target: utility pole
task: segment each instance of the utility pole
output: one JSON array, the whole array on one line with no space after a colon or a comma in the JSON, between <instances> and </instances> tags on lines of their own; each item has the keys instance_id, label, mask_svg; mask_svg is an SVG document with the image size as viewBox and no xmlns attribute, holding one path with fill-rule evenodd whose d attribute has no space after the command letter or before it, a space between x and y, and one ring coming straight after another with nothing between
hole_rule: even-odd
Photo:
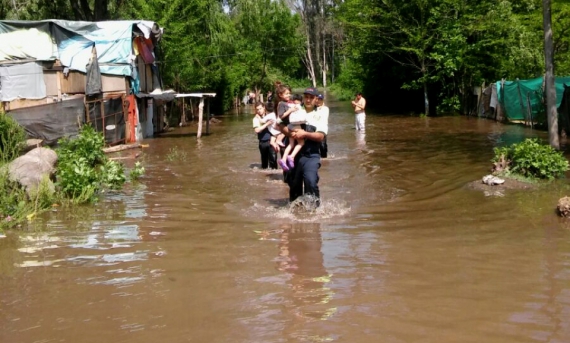
<instances>
[{"instance_id":1,"label":"utility pole","mask_svg":"<svg viewBox=\"0 0 570 343\"><path fill-rule=\"evenodd\" d=\"M553 43L553 36L551 18L551 0L543 0L543 19L544 39L545 71L545 84L546 106L546 113L548 122L549 134L549 142L552 147L558 150L560 149L558 129L558 115L556 105L556 94L554 72Z\"/></svg>"}]
</instances>

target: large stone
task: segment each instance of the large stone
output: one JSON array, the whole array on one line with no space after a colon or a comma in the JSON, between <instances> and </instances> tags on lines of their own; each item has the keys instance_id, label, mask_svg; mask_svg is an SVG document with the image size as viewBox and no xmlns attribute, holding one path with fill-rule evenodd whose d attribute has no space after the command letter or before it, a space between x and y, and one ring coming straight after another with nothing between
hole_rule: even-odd
<instances>
[{"instance_id":1,"label":"large stone","mask_svg":"<svg viewBox=\"0 0 570 343\"><path fill-rule=\"evenodd\" d=\"M45 148L39 147L32 150L26 154L17 158L8 165L9 176L11 180L19 183L26 188L28 194L35 191L46 176L49 178L55 170L55 164L57 161L57 155L53 150Z\"/></svg>"}]
</instances>

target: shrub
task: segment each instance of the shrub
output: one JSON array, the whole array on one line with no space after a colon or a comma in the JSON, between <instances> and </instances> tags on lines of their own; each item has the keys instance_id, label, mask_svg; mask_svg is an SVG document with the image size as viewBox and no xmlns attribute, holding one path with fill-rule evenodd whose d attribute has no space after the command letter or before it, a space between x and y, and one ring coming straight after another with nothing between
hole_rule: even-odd
<instances>
[{"instance_id":1,"label":"shrub","mask_svg":"<svg viewBox=\"0 0 570 343\"><path fill-rule=\"evenodd\" d=\"M0 163L6 163L18 157L22 148L24 147L26 136L24 129L12 118L0 111Z\"/></svg>"},{"instance_id":2,"label":"shrub","mask_svg":"<svg viewBox=\"0 0 570 343\"><path fill-rule=\"evenodd\" d=\"M26 220L50 207L53 203L53 190L47 177L43 179L36 189L32 191L30 195L26 193L25 189L16 182L10 180L8 174L7 169L0 169L0 232L6 229L14 227L20 224Z\"/></svg>"},{"instance_id":3,"label":"shrub","mask_svg":"<svg viewBox=\"0 0 570 343\"><path fill-rule=\"evenodd\" d=\"M103 135L97 132L89 125L83 125L77 138L73 139L63 138L58 141L58 145L59 147L57 151L58 156L58 160L63 161L80 157L85 159L85 163L93 167L106 161L106 157L103 150L105 143Z\"/></svg>"},{"instance_id":4,"label":"shrub","mask_svg":"<svg viewBox=\"0 0 570 343\"><path fill-rule=\"evenodd\" d=\"M10 180L8 175L7 168L0 170L0 190L2 191L0 195L0 230L18 224L28 211L26 209L27 203L25 190L21 188L19 184Z\"/></svg>"},{"instance_id":5,"label":"shrub","mask_svg":"<svg viewBox=\"0 0 570 343\"><path fill-rule=\"evenodd\" d=\"M59 188L67 197L71 198L71 203L80 203L94 201L99 191L103 188L119 189L124 183L126 178L122 164L117 162L108 160L103 150L104 144L104 138L102 134L97 132L89 125L84 125L81 130L79 136L75 139L64 138L59 141L58 156L57 179L57 184Z\"/></svg>"},{"instance_id":6,"label":"shrub","mask_svg":"<svg viewBox=\"0 0 570 343\"><path fill-rule=\"evenodd\" d=\"M568 160L564 156L549 145L542 144L538 139L527 139L519 144L514 144L509 147L495 148L494 151L495 155L492 161L496 166L500 164L501 166L498 171L508 174L511 173L523 176L528 178L551 179L562 176L569 168Z\"/></svg>"},{"instance_id":7,"label":"shrub","mask_svg":"<svg viewBox=\"0 0 570 343\"><path fill-rule=\"evenodd\" d=\"M135 181L139 179L143 174L144 176L145 169L141 164L140 162L136 162L134 167L131 169L130 174L130 179L131 181Z\"/></svg>"},{"instance_id":8,"label":"shrub","mask_svg":"<svg viewBox=\"0 0 570 343\"><path fill-rule=\"evenodd\" d=\"M100 167L100 178L101 184L105 187L112 189L120 189L123 185L125 183L126 179L124 168L122 164L115 161L108 161Z\"/></svg>"}]
</instances>

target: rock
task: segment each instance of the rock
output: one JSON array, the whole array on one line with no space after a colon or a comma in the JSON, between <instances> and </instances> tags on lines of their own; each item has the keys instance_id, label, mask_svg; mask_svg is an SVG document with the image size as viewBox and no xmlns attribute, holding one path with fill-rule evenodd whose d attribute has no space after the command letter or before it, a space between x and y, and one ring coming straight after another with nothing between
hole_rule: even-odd
<instances>
[{"instance_id":1,"label":"rock","mask_svg":"<svg viewBox=\"0 0 570 343\"><path fill-rule=\"evenodd\" d=\"M53 149L39 147L39 148L34 149L27 153L26 155L33 156L38 158L48 163L54 167L56 163L58 158L56 153Z\"/></svg>"},{"instance_id":2,"label":"rock","mask_svg":"<svg viewBox=\"0 0 570 343\"><path fill-rule=\"evenodd\" d=\"M43 146L43 140L41 139L27 139L26 142L26 144L23 150L23 152L28 152L33 149L39 147Z\"/></svg>"},{"instance_id":3,"label":"rock","mask_svg":"<svg viewBox=\"0 0 570 343\"><path fill-rule=\"evenodd\" d=\"M564 197L560 199L559 198L557 209L560 216L565 217L570 217L570 197Z\"/></svg>"},{"instance_id":4,"label":"rock","mask_svg":"<svg viewBox=\"0 0 570 343\"><path fill-rule=\"evenodd\" d=\"M26 154L17 158L9 164L8 169L10 180L17 182L24 186L29 195L33 194L46 175L49 178L55 170L54 166L57 161L57 154L51 149L39 147L32 150Z\"/></svg>"}]
</instances>

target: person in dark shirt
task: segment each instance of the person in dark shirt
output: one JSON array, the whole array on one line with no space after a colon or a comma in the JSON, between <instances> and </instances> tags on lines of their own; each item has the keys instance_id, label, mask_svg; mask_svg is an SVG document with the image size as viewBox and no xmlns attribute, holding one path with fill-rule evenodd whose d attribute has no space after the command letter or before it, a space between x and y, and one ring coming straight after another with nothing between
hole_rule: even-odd
<instances>
[{"instance_id":1,"label":"person in dark shirt","mask_svg":"<svg viewBox=\"0 0 570 343\"><path fill-rule=\"evenodd\" d=\"M299 129L291 131L285 128L284 133L294 139L301 138L305 139L305 143L295 160L294 168L290 169L286 176L286 180L289 186L289 197L291 202L304 194L311 195L317 198L316 206L320 205L320 193L318 185L319 179L318 170L321 165L320 147L328 132L328 117L323 116L321 112L317 111L316 103L319 92L314 88L306 88L303 94L304 108L302 111L306 111L306 124L304 124L304 129Z\"/></svg>"}]
</instances>

